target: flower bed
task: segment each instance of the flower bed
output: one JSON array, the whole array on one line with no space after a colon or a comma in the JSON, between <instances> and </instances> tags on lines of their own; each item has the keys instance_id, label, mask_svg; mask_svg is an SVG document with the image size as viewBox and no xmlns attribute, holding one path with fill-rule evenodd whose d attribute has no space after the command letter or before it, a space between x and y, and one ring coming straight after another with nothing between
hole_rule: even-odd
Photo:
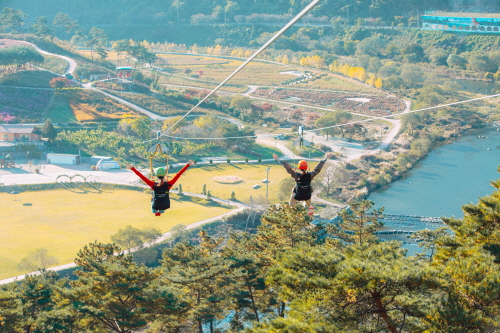
<instances>
[{"instance_id":1,"label":"flower bed","mask_svg":"<svg viewBox=\"0 0 500 333\"><path fill-rule=\"evenodd\" d=\"M89 121L112 120L119 120L126 117L138 117L137 113L130 108L98 92L92 91L84 91L80 89L65 89L56 93L64 94L68 100L71 109L77 120L81 122Z\"/></svg>"},{"instance_id":2,"label":"flower bed","mask_svg":"<svg viewBox=\"0 0 500 333\"><path fill-rule=\"evenodd\" d=\"M225 176L217 176L212 178L215 182L223 184L235 184L240 183L244 180L240 177L238 176L229 176L223 175Z\"/></svg>"},{"instance_id":3,"label":"flower bed","mask_svg":"<svg viewBox=\"0 0 500 333\"><path fill-rule=\"evenodd\" d=\"M281 89L272 90L259 88L253 94L259 96L281 100L290 100L290 98L300 98L300 102L306 104L322 106L329 106L337 109L366 114L370 115L379 116L402 112L406 107L403 101L390 97L371 96L341 93L333 92Z\"/></svg>"},{"instance_id":4,"label":"flower bed","mask_svg":"<svg viewBox=\"0 0 500 333\"><path fill-rule=\"evenodd\" d=\"M25 122L40 121L43 113L50 103L53 93L51 90L26 89L10 87L0 87L0 122L9 122L13 121L20 122Z\"/></svg>"}]
</instances>

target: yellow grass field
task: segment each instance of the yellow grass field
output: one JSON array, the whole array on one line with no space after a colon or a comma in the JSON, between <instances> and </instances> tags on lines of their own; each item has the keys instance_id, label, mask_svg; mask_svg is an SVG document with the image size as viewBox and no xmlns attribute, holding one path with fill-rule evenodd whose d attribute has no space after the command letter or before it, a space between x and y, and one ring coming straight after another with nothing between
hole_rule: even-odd
<instances>
[{"instance_id":1,"label":"yellow grass field","mask_svg":"<svg viewBox=\"0 0 500 333\"><path fill-rule=\"evenodd\" d=\"M0 212L0 224L2 231L0 235L0 279L14 276L24 273L17 270L17 265L29 252L39 248L46 248L50 254L56 257L60 264L69 263L73 261L78 251L85 245L96 240L103 242L110 242L110 236L127 225L139 228L154 226L165 232L173 226L181 223L185 225L228 212L232 208L222 207L212 207L187 201L172 200L172 208L160 217L155 217L150 208L150 194L127 190L112 190L99 193L77 193L79 190L48 190L35 192L25 192L15 195L0 192L0 201L2 205ZM33 205L26 206L27 202Z\"/></svg>"},{"instance_id":2,"label":"yellow grass field","mask_svg":"<svg viewBox=\"0 0 500 333\"><path fill-rule=\"evenodd\" d=\"M261 182L266 178L266 169L270 166L269 177L269 203L276 203L278 200L277 194L281 180L289 176L283 167L277 163L267 164L229 164L225 163L190 168L177 183L182 185L184 192L201 193L202 189L202 184L206 184L207 190L210 190L212 196L224 199L230 198L231 190L235 190L236 199L244 203L250 203L250 195L254 201L260 201L265 200L266 194L266 184ZM216 182L213 178L218 176L239 176L243 181L236 184L223 184ZM255 190L251 187L258 183L261 187ZM316 162L312 162L312 167L316 166Z\"/></svg>"}]
</instances>

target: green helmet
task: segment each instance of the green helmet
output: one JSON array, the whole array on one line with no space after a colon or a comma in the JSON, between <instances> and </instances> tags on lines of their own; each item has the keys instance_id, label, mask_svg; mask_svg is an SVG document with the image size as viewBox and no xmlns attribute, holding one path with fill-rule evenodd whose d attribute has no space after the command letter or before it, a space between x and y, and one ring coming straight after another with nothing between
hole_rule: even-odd
<instances>
[{"instance_id":1,"label":"green helmet","mask_svg":"<svg viewBox=\"0 0 500 333\"><path fill-rule=\"evenodd\" d=\"M155 170L157 171L155 173L156 177L165 177L166 175L166 169L161 167Z\"/></svg>"}]
</instances>

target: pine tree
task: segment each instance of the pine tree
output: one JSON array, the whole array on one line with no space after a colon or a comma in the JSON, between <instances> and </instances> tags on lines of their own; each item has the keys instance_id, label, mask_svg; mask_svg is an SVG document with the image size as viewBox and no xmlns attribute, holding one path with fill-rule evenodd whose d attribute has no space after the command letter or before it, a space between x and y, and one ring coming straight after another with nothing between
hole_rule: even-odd
<instances>
[{"instance_id":1,"label":"pine tree","mask_svg":"<svg viewBox=\"0 0 500 333\"><path fill-rule=\"evenodd\" d=\"M80 250L75 261L80 267L75 273L78 279L70 283L72 288L66 290L63 295L79 315L86 318L87 323L119 333L129 333L147 325L148 321L153 315L148 310L157 293L151 290L153 283L158 277L158 273L142 265L135 264L130 255L124 255L119 247L113 244L106 244L94 242Z\"/></svg>"},{"instance_id":2,"label":"pine tree","mask_svg":"<svg viewBox=\"0 0 500 333\"><path fill-rule=\"evenodd\" d=\"M331 240L331 243L335 244L340 247L344 246L344 244L356 244L361 245L367 243L373 243L378 241L378 238L373 233L382 227L382 223L378 220L382 217L383 208L371 210L375 202L368 200L363 200L358 202L352 202L349 208L342 210L339 214L341 221L336 225L331 225L326 228L336 239Z\"/></svg>"},{"instance_id":3,"label":"pine tree","mask_svg":"<svg viewBox=\"0 0 500 333\"><path fill-rule=\"evenodd\" d=\"M48 139L51 143L57 136L57 133L50 119L47 119L44 124L41 131L43 136L44 137Z\"/></svg>"},{"instance_id":4,"label":"pine tree","mask_svg":"<svg viewBox=\"0 0 500 333\"><path fill-rule=\"evenodd\" d=\"M428 269L427 263L406 257L406 250L401 248L397 242L383 242L376 244L354 244L346 247L343 251L324 245L315 246L305 245L286 252L271 270L268 277L269 282L280 291L280 296L289 300L290 313L289 318L293 318L310 331L316 331L320 328L324 331L359 331L420 332L426 327L426 311L432 287L436 285L433 271Z\"/></svg>"},{"instance_id":5,"label":"pine tree","mask_svg":"<svg viewBox=\"0 0 500 333\"><path fill-rule=\"evenodd\" d=\"M200 245L195 246L184 243L177 244L173 249L166 249L163 254L162 265L163 275L163 279L170 281L176 287L187 291L188 295L185 301L191 304L192 308L189 314L193 319L198 332L203 333L202 324L208 324L210 328L210 332L213 332L213 326L217 320L225 317L228 313L229 304L228 303L230 299L227 294L227 289L229 276L226 273L228 269L226 260L221 257L218 249L223 239L214 239L208 236L203 230L200 234L201 241Z\"/></svg>"}]
</instances>

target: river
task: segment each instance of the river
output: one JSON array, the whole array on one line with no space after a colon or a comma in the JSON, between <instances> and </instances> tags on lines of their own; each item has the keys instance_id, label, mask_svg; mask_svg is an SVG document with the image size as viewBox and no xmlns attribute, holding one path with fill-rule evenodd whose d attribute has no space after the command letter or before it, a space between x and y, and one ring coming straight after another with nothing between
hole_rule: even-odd
<instances>
[{"instance_id":1,"label":"river","mask_svg":"<svg viewBox=\"0 0 500 333\"><path fill-rule=\"evenodd\" d=\"M491 194L494 189L489 182L500 178L497 168L500 163L500 132L497 128L489 127L485 129L471 131L451 144L442 145L432 151L401 179L369 195L369 199L375 202L375 207L385 207L385 214L411 215L433 217L463 217L461 206L468 203L477 203L479 197ZM387 223L383 229L409 231L428 228L432 229L442 225L434 223L413 223L401 221ZM405 235L385 236L380 236L384 239L395 239L410 242ZM414 246L406 246L412 252L417 248Z\"/></svg>"}]
</instances>

